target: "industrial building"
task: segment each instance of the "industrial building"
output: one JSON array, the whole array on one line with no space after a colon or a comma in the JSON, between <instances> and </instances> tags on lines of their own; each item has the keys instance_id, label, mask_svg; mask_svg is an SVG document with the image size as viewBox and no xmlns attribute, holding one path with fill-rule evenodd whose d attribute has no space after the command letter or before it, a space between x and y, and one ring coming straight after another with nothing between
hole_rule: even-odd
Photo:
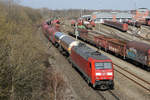
<instances>
[{"instance_id":1,"label":"industrial building","mask_svg":"<svg viewBox=\"0 0 150 100\"><path fill-rule=\"evenodd\" d=\"M149 10L146 8L140 8L136 10L136 15L135 13L134 19L138 21L143 20L145 20L145 18L149 18Z\"/></svg>"},{"instance_id":2,"label":"industrial building","mask_svg":"<svg viewBox=\"0 0 150 100\"><path fill-rule=\"evenodd\" d=\"M147 19L145 18L150 18L149 14L149 10L146 8L140 8L136 10L126 11L127 12L117 11L115 12L111 11L107 12L109 11L103 12L105 11L101 12L94 12L90 15L83 15L82 18L87 19L92 19L96 22L94 23L103 23L105 19L106 20L110 20L117 21L121 22L130 20L139 21Z\"/></svg>"},{"instance_id":3,"label":"industrial building","mask_svg":"<svg viewBox=\"0 0 150 100\"><path fill-rule=\"evenodd\" d=\"M121 22L124 21L131 20L133 16L134 15L130 13L118 12L94 12L92 15L92 17L95 21L95 23L103 23L105 19L106 20L112 20Z\"/></svg>"}]
</instances>

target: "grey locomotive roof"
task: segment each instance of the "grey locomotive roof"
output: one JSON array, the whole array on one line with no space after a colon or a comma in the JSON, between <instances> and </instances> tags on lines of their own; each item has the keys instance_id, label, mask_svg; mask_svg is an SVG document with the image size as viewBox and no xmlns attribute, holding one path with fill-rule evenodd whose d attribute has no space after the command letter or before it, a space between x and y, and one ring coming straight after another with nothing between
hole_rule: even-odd
<instances>
[{"instance_id":1,"label":"grey locomotive roof","mask_svg":"<svg viewBox=\"0 0 150 100\"><path fill-rule=\"evenodd\" d=\"M72 37L68 36L64 36L61 40L68 44L68 45L74 41L75 41Z\"/></svg>"},{"instance_id":2,"label":"grey locomotive roof","mask_svg":"<svg viewBox=\"0 0 150 100\"><path fill-rule=\"evenodd\" d=\"M90 57L97 60L101 60L110 59L108 57L98 52L91 48L90 48L84 44L82 43L81 43L77 46L73 47L73 48L76 52L77 53L81 56L88 60L89 56Z\"/></svg>"}]
</instances>

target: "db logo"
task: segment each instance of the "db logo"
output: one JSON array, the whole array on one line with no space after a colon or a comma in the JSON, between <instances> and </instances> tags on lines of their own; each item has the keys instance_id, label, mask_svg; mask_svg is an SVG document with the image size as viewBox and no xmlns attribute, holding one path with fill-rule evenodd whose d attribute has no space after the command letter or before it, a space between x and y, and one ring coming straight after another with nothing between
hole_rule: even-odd
<instances>
[{"instance_id":1,"label":"db logo","mask_svg":"<svg viewBox=\"0 0 150 100\"><path fill-rule=\"evenodd\" d=\"M105 73L101 74L105 76L107 74Z\"/></svg>"}]
</instances>

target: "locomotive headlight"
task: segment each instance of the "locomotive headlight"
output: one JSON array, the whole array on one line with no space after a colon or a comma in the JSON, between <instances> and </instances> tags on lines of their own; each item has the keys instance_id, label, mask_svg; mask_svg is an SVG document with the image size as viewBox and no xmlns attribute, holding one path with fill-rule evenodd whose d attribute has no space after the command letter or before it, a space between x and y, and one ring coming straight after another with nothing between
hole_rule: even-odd
<instances>
[{"instance_id":1,"label":"locomotive headlight","mask_svg":"<svg viewBox=\"0 0 150 100\"><path fill-rule=\"evenodd\" d=\"M112 75L112 72L108 72L107 75Z\"/></svg>"},{"instance_id":2,"label":"locomotive headlight","mask_svg":"<svg viewBox=\"0 0 150 100\"><path fill-rule=\"evenodd\" d=\"M96 76L101 76L103 74L100 73L96 73Z\"/></svg>"}]
</instances>

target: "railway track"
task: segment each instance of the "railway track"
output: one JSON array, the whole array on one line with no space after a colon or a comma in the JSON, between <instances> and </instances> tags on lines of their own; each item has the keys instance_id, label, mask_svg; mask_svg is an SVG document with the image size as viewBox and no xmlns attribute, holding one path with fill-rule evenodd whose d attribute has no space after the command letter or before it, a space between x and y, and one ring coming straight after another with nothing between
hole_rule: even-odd
<instances>
[{"instance_id":1,"label":"railway track","mask_svg":"<svg viewBox=\"0 0 150 100\"><path fill-rule=\"evenodd\" d=\"M150 30L150 26L142 25L142 27L146 28L146 29Z\"/></svg>"},{"instance_id":2,"label":"railway track","mask_svg":"<svg viewBox=\"0 0 150 100\"><path fill-rule=\"evenodd\" d=\"M150 93L150 82L147 81L134 74L123 68L116 64L113 64L117 67L114 68L114 70L128 79L132 81L139 86L145 90Z\"/></svg>"},{"instance_id":3,"label":"railway track","mask_svg":"<svg viewBox=\"0 0 150 100\"><path fill-rule=\"evenodd\" d=\"M122 32L118 30L111 27L105 26L106 25L102 25L100 26L104 29L99 30L105 33L110 34L116 36L118 36L114 38L118 38L117 37L119 38L122 39L126 41L131 41L132 37L130 37L125 34L123 34L127 32ZM106 32L106 30L107 30L107 31ZM119 33L119 34L118 35L118 33Z\"/></svg>"},{"instance_id":4,"label":"railway track","mask_svg":"<svg viewBox=\"0 0 150 100\"><path fill-rule=\"evenodd\" d=\"M106 91L96 91L96 92L102 99L103 100L110 100L111 97L111 100L121 100L112 90L108 90Z\"/></svg>"},{"instance_id":5,"label":"railway track","mask_svg":"<svg viewBox=\"0 0 150 100\"><path fill-rule=\"evenodd\" d=\"M106 34L113 35L111 36L121 40L126 41L131 41L135 39L138 41L150 44L150 39L147 39L137 34L130 34L129 32L125 32L123 36L123 34L119 35L114 31L108 32L107 32L103 30L101 30L101 32L99 32L95 30L97 33L101 34L102 31L103 32ZM93 33L95 33L94 30ZM128 33L128 37L127 35ZM125 36L125 34L126 34L126 35ZM134 38L133 39L133 37L134 37ZM144 41L141 41L142 40Z\"/></svg>"},{"instance_id":6,"label":"railway track","mask_svg":"<svg viewBox=\"0 0 150 100\"><path fill-rule=\"evenodd\" d=\"M97 34L102 34L106 36L109 35L107 36L111 37L116 38L120 40L127 41L131 40L129 39L127 39L129 38L125 36L121 37L119 36L113 31L110 33L111 32L107 32L103 30L102 29L99 33L97 30L93 30L90 32ZM126 39L124 38L123 37L126 37ZM113 33L113 34L112 35L112 33ZM108 35L106 35L106 34L107 34Z\"/></svg>"},{"instance_id":7,"label":"railway track","mask_svg":"<svg viewBox=\"0 0 150 100\"><path fill-rule=\"evenodd\" d=\"M132 38L135 37L134 40L135 38L138 42L139 41L150 44L150 39L147 39L143 37L138 34L136 34L132 32L126 31L128 32L120 32L120 31L113 29L112 30L110 26L110 28L106 26L105 25L105 29L110 31L111 32L115 33L116 34L119 32L119 34L123 35L123 36L123 37L118 35L119 37L125 40L130 41L134 39ZM104 32L106 31L100 30ZM107 32L107 33L111 34L108 32ZM122 34L126 34L124 35ZM103 25L103 27L104 27L104 26ZM112 33L112 35L113 35L113 34ZM126 36L127 35L129 36ZM125 38L124 39L124 37L125 37ZM141 41L142 40L144 41Z\"/></svg>"}]
</instances>

